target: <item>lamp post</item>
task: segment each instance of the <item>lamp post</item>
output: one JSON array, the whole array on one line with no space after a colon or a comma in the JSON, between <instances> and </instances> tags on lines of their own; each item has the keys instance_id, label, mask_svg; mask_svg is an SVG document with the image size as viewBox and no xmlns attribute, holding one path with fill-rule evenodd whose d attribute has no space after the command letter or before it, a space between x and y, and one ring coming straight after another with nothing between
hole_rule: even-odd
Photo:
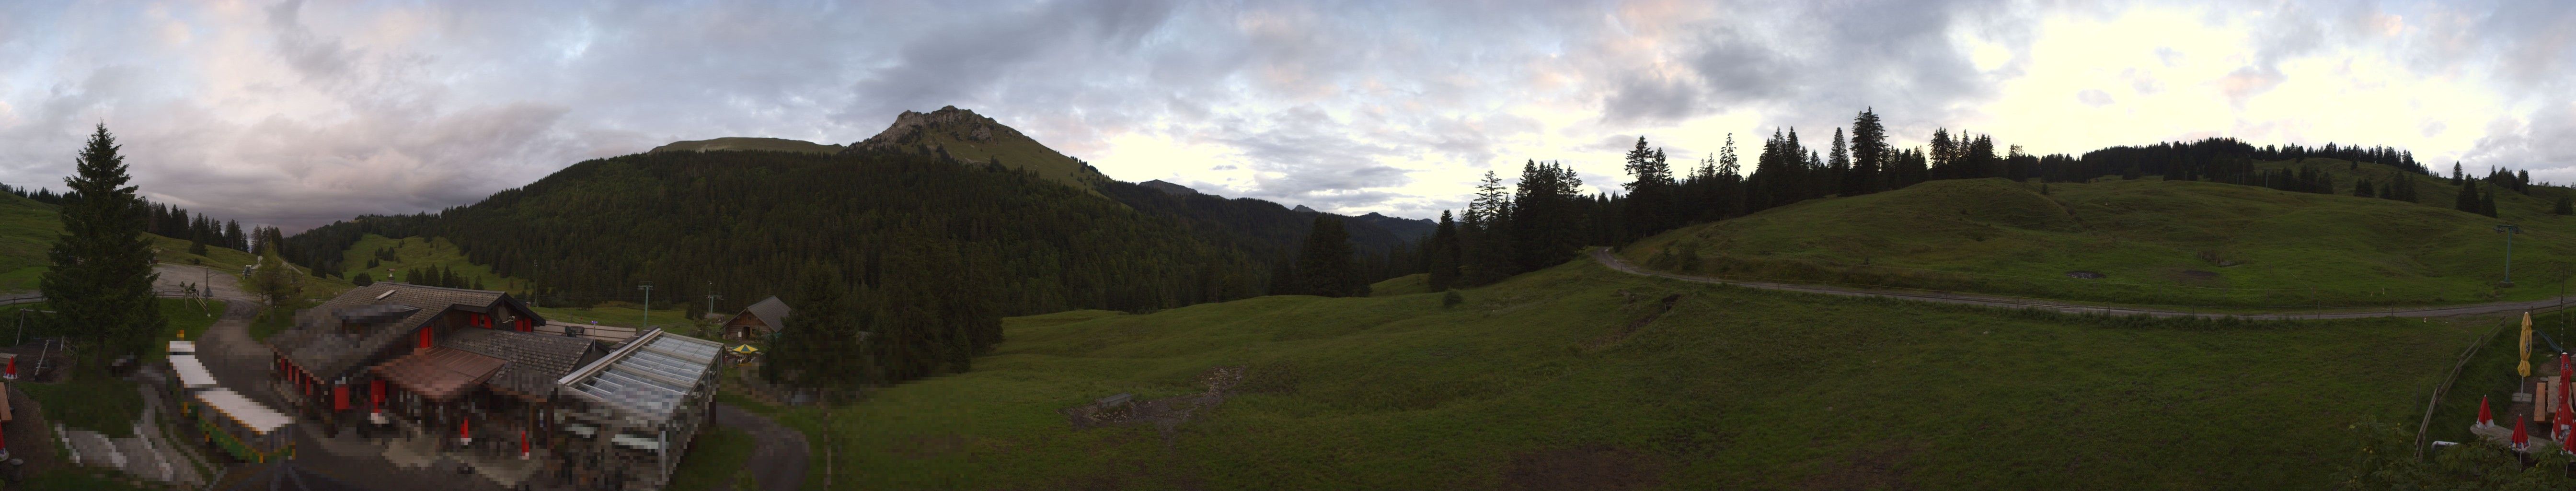
<instances>
[{"instance_id":1,"label":"lamp post","mask_svg":"<svg viewBox=\"0 0 2576 491\"><path fill-rule=\"evenodd\" d=\"M651 282L647 281L638 287L644 294L645 302L642 309L644 313L643 325L638 327L638 332L649 328L650 304L650 294L653 288Z\"/></svg>"},{"instance_id":2,"label":"lamp post","mask_svg":"<svg viewBox=\"0 0 2576 491\"><path fill-rule=\"evenodd\" d=\"M2512 236L2521 232L2517 225L2505 224L2501 225L2497 225L2493 228L2497 232L2505 234L2507 238L2504 273L2505 278L2498 286L2509 287L2513 286L2510 274L2510 266L2511 240Z\"/></svg>"}]
</instances>

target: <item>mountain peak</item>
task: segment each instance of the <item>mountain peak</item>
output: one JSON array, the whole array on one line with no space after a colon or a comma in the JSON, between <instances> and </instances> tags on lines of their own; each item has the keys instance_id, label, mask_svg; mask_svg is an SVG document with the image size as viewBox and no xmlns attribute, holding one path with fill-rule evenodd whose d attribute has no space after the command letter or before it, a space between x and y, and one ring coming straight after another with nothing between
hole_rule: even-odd
<instances>
[{"instance_id":1,"label":"mountain peak","mask_svg":"<svg viewBox=\"0 0 2576 491\"><path fill-rule=\"evenodd\" d=\"M898 115L894 123L878 134L860 142L850 145L852 149L863 148L874 149L897 148L919 138L926 132L939 131L953 134L962 140L973 142L986 142L1010 138L1027 139L1023 134L990 118L950 105L928 113L906 111Z\"/></svg>"},{"instance_id":2,"label":"mountain peak","mask_svg":"<svg viewBox=\"0 0 2576 491\"><path fill-rule=\"evenodd\" d=\"M1295 206L1292 211L1303 213L1318 213L1318 211L1307 206L1301 204Z\"/></svg>"},{"instance_id":3,"label":"mountain peak","mask_svg":"<svg viewBox=\"0 0 2576 491\"><path fill-rule=\"evenodd\" d=\"M903 111L889 127L876 135L848 146L842 153L873 151L945 154L962 162L995 163L1008 168L1030 171L1044 178L1091 191L1093 182L1107 178L1084 162L1051 149L1022 133L991 118L951 105L929 112Z\"/></svg>"}]
</instances>

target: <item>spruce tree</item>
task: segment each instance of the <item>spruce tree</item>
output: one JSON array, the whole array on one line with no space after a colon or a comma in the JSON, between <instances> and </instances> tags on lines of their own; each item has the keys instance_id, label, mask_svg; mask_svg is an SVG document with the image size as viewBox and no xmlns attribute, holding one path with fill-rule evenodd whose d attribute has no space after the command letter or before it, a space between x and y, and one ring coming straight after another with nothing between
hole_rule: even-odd
<instances>
[{"instance_id":1,"label":"spruce tree","mask_svg":"<svg viewBox=\"0 0 2576 491\"><path fill-rule=\"evenodd\" d=\"M2559 215L2576 215L2576 199L2571 199L2570 194L2562 193L2555 202L2553 209L2553 213Z\"/></svg>"},{"instance_id":2,"label":"spruce tree","mask_svg":"<svg viewBox=\"0 0 2576 491\"><path fill-rule=\"evenodd\" d=\"M1318 214L1297 259L1295 275L1300 293L1332 297L1367 296L1370 290L1355 262L1347 231L1340 220L1330 215Z\"/></svg>"},{"instance_id":3,"label":"spruce tree","mask_svg":"<svg viewBox=\"0 0 2576 491\"><path fill-rule=\"evenodd\" d=\"M89 329L75 335L100 348L97 358L142 352L167 323L155 302L152 287L159 275L153 270L151 243L144 235L146 205L136 194L114 139L101 123L76 159L76 175L65 179L67 199L58 210L63 230L48 253L51 268L41 276L40 289L65 325Z\"/></svg>"},{"instance_id":4,"label":"spruce tree","mask_svg":"<svg viewBox=\"0 0 2576 491\"><path fill-rule=\"evenodd\" d=\"M1428 265L1427 280L1430 289L1437 291L1450 289L1458 283L1462 255L1459 246L1458 230L1449 211L1444 210L1430 239L1425 261Z\"/></svg>"},{"instance_id":5,"label":"spruce tree","mask_svg":"<svg viewBox=\"0 0 2576 491\"><path fill-rule=\"evenodd\" d=\"M2460 188L2455 197L2455 209L2460 211L2478 214L2482 214L2480 204L2479 194L2475 180L2462 180L2460 184Z\"/></svg>"},{"instance_id":6,"label":"spruce tree","mask_svg":"<svg viewBox=\"0 0 2576 491\"><path fill-rule=\"evenodd\" d=\"M1849 186L1859 194L1873 193L1888 188L1887 170L1891 167L1890 148L1886 140L1885 130L1873 108L1865 110L1857 115L1852 124L1850 148L1854 186Z\"/></svg>"}]
</instances>

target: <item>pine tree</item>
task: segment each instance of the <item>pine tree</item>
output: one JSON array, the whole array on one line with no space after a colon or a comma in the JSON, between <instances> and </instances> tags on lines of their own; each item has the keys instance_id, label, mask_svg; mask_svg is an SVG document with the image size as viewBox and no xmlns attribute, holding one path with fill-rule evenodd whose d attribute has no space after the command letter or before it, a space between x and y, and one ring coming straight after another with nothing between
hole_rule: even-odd
<instances>
[{"instance_id":1,"label":"pine tree","mask_svg":"<svg viewBox=\"0 0 2576 491\"><path fill-rule=\"evenodd\" d=\"M1518 273L1515 261L1517 254L1507 231L1512 229L1513 205L1510 195L1495 172L1489 170L1483 179L1478 182L1476 196L1470 204L1460 231L1460 244L1464 258L1460 273L1464 286L1489 284Z\"/></svg>"},{"instance_id":2,"label":"pine tree","mask_svg":"<svg viewBox=\"0 0 2576 491\"><path fill-rule=\"evenodd\" d=\"M1673 190L1676 186L1664 153L1659 149L1648 150L1646 138L1640 137L1632 150L1627 153L1624 168L1635 180L1622 186L1629 192L1623 211L1625 229L1631 236L1655 233L1670 227L1669 215L1673 212Z\"/></svg>"},{"instance_id":3,"label":"pine tree","mask_svg":"<svg viewBox=\"0 0 2576 491\"><path fill-rule=\"evenodd\" d=\"M1857 175L1853 170L1850 152L1845 136L1841 128L1836 128L1832 136L1826 161L1826 168L1835 181L1830 184L1834 187L1833 193L1845 196L1855 196L1860 194L1859 183L1856 179Z\"/></svg>"},{"instance_id":4,"label":"pine tree","mask_svg":"<svg viewBox=\"0 0 2576 491\"><path fill-rule=\"evenodd\" d=\"M153 271L151 243L144 235L147 208L135 192L113 136L100 124L76 159L76 175L65 179L67 198L58 209L63 230L47 254L52 267L42 274L39 287L64 324L90 329L75 335L100 348L98 358L142 352L166 324L153 297L152 285L159 275Z\"/></svg>"},{"instance_id":5,"label":"pine tree","mask_svg":"<svg viewBox=\"0 0 2576 491\"><path fill-rule=\"evenodd\" d=\"M1446 290L1456 285L1460 276L1462 256L1459 244L1458 230L1449 211L1444 209L1427 248L1425 261L1428 265L1427 282L1432 290Z\"/></svg>"},{"instance_id":6,"label":"pine tree","mask_svg":"<svg viewBox=\"0 0 2576 491\"><path fill-rule=\"evenodd\" d=\"M2495 200L2497 195L2500 190L2492 186L2489 189L2481 193L2478 213L2493 218L2498 216Z\"/></svg>"},{"instance_id":7,"label":"pine tree","mask_svg":"<svg viewBox=\"0 0 2576 491\"><path fill-rule=\"evenodd\" d=\"M2576 199L2571 199L2570 195L2566 193L2561 193L2553 207L2553 213L2559 215L2576 215Z\"/></svg>"},{"instance_id":8,"label":"pine tree","mask_svg":"<svg viewBox=\"0 0 2576 491\"><path fill-rule=\"evenodd\" d=\"M2460 188L2455 198L2455 209L2460 211L2477 214L2482 214L2477 186L2474 180L2461 180Z\"/></svg>"},{"instance_id":9,"label":"pine tree","mask_svg":"<svg viewBox=\"0 0 2576 491\"><path fill-rule=\"evenodd\" d=\"M1853 162L1853 186L1848 187L1857 191L1846 191L1847 194L1868 194L1889 188L1890 148L1886 140L1885 130L1872 107L1863 111L1856 116L1852 124L1852 138L1850 151Z\"/></svg>"},{"instance_id":10,"label":"pine tree","mask_svg":"<svg viewBox=\"0 0 2576 491\"><path fill-rule=\"evenodd\" d=\"M1329 215L1318 215L1298 257L1295 274L1300 293L1332 297L1369 296L1369 286L1359 272L1349 240L1348 232L1339 219Z\"/></svg>"},{"instance_id":11,"label":"pine tree","mask_svg":"<svg viewBox=\"0 0 2576 491\"><path fill-rule=\"evenodd\" d=\"M1929 179L1948 179L1960 177L1955 170L1954 155L1958 146L1949 133L1945 128L1940 128L1932 136L1928 156L1930 167Z\"/></svg>"}]
</instances>

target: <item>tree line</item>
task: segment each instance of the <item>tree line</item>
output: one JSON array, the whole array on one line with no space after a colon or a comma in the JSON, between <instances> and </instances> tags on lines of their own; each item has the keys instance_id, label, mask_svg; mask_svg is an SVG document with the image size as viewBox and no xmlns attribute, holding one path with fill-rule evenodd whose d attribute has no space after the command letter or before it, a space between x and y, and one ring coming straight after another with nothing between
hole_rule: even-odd
<instances>
[{"instance_id":1,"label":"tree line","mask_svg":"<svg viewBox=\"0 0 2576 491\"><path fill-rule=\"evenodd\" d=\"M150 202L145 200L144 232L192 242L189 253L204 255L208 246L248 251L250 247L250 237L246 235L237 220L216 220L207 215L193 213L181 207ZM59 206L74 198L72 192L56 193L46 188L33 188L0 184L0 191L28 198L34 201Z\"/></svg>"},{"instance_id":2,"label":"tree line","mask_svg":"<svg viewBox=\"0 0 2576 491\"><path fill-rule=\"evenodd\" d=\"M1525 162L1520 180L1508 187L1491 171L1476 186L1463 212L1444 212L1432 236L1421 244L1422 266L1435 290L1480 285L1570 260L1581 244L1620 244L1692 223L1721 220L1820 197L1864 195L1939 179L2001 178L2017 181L2082 182L2106 178L2139 179L2153 174L2168 179L2260 186L2296 192L2337 193L2333 173L2315 165L2282 170L2256 170L2256 160L2302 160L2306 157L2330 158L2390 165L2402 171L2399 177L2374 183L2366 177L2355 182L2353 195L2415 202L2417 182L2404 174L2431 175L2408 151L2392 147L2328 144L2318 147L2291 145L2255 146L2230 138L2103 148L2079 155L2032 155L2017 145L1998 144L1992 136L1939 127L1922 147L1897 148L1889 144L1886 129L1873 109L1856 113L1848 130L1834 128L1822 151L1809 147L1795 128L1777 129L1762 141L1748 175L1742 165L1733 134L1685 175L1676 175L1665 152L1641 136L1623 156L1623 169L1631 180L1619 186L1624 193L1585 196L1575 190L1582 185L1561 163ZM2492 194L2482 194L2455 168L2454 184L2463 186L2461 210L2493 216ZM2486 179L2490 188L2527 189L2529 175L2494 171ZM2576 214L2576 197L2560 196L2560 214Z\"/></svg>"}]
</instances>

